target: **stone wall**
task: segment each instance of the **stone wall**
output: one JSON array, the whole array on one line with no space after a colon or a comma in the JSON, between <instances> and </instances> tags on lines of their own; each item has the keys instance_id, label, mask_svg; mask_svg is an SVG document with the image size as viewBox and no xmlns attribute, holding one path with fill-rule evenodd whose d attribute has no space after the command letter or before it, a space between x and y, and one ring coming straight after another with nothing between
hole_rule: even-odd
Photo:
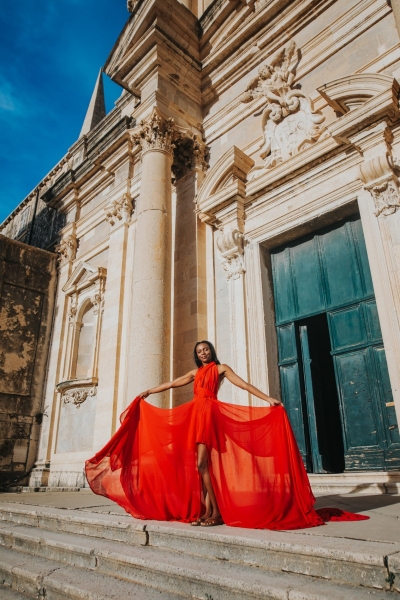
<instances>
[{"instance_id":1,"label":"stone wall","mask_svg":"<svg viewBox=\"0 0 400 600\"><path fill-rule=\"evenodd\" d=\"M42 404L42 395L51 327L56 279L56 255L24 244L0 235L0 487L18 482L24 483L24 479L35 461L41 423L46 416L46 409Z\"/></svg>"}]
</instances>

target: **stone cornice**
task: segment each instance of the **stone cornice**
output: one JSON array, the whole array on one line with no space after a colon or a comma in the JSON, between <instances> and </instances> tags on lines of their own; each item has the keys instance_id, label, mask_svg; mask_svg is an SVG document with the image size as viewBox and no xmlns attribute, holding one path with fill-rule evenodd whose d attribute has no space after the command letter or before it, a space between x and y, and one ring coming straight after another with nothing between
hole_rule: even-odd
<instances>
[{"instance_id":1,"label":"stone cornice","mask_svg":"<svg viewBox=\"0 0 400 600\"><path fill-rule=\"evenodd\" d=\"M53 206L61 200L72 189L77 189L97 171L105 170L101 163L120 145L126 143L128 153L130 140L128 134L132 121L130 117L123 117L110 130L103 132L96 132L96 136L86 145L86 155L80 164L74 169L71 168L58 179L41 196L43 201Z\"/></svg>"}]
</instances>

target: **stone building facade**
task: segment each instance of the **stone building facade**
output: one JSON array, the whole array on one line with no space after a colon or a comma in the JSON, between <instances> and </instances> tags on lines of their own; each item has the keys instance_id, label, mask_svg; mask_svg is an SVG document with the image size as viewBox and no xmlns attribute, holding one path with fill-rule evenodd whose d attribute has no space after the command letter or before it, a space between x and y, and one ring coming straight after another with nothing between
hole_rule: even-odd
<instances>
[{"instance_id":1,"label":"stone building facade","mask_svg":"<svg viewBox=\"0 0 400 600\"><path fill-rule=\"evenodd\" d=\"M48 406L31 485L84 486L83 464L116 430L119 414L140 391L193 369L192 350L197 339L215 341L220 359L256 386L284 400L308 470L313 473L383 473L400 470L400 191L400 122L399 99L400 63L400 16L387 0L216 0L206 5L200 0L140 0L127 3L131 14L103 69L124 91L111 112L100 119L86 119L83 134L51 172L1 226L0 233L13 238L19 234L23 212L36 201L52 217L59 240L58 286L44 405ZM183 388L149 399L165 409L191 399L191 390ZM219 394L222 401L258 404L258 400L224 382ZM38 225L27 218L28 243L39 245ZM90 109L99 116L99 84Z\"/></svg>"}]
</instances>

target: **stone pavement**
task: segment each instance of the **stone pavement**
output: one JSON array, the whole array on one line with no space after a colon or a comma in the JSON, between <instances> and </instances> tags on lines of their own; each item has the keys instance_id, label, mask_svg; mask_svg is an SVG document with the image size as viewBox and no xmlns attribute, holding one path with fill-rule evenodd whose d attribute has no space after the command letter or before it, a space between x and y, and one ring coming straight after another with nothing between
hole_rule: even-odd
<instances>
[{"instance_id":1,"label":"stone pavement","mask_svg":"<svg viewBox=\"0 0 400 600\"><path fill-rule=\"evenodd\" d=\"M255 598L283 600L381 600L388 598L388 590L395 599L400 591L400 495L376 494L321 495L317 499L317 507L333 506L371 516L369 521L330 523L322 527L286 532L241 529L224 526L209 528L194 528L187 524L135 520L108 499L94 495L88 489L71 492L50 491L0 494L0 585L0 599L45 597L50 600L92 599L101 600L127 598L171 600L190 598L221 600L251 600Z\"/></svg>"}]
</instances>

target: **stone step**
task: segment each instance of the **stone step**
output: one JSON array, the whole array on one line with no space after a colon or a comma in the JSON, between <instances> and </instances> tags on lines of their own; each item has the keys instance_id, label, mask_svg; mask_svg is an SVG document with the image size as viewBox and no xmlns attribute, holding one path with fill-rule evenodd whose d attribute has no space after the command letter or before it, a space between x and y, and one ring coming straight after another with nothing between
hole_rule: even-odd
<instances>
[{"instance_id":1,"label":"stone step","mask_svg":"<svg viewBox=\"0 0 400 600\"><path fill-rule=\"evenodd\" d=\"M350 545L348 539L323 536L311 536L305 533L262 531L224 527L208 529L200 527L196 528L184 524L137 521L128 516L90 513L83 511L70 511L52 508L22 507L11 504L0 507L1 530L6 544L7 525L18 524L50 532L84 534L87 545L92 537L104 541L122 542L132 547L148 546L169 552L184 552L186 556L194 556L256 567L264 570L293 573L335 581L355 586L385 589L390 588L389 571L395 576L394 589L400 590L400 544L352 540Z\"/></svg>"},{"instance_id":2,"label":"stone step","mask_svg":"<svg viewBox=\"0 0 400 600\"><path fill-rule=\"evenodd\" d=\"M156 588L164 593L204 599L207 595L219 600L290 599L305 599L332 600L345 598L364 598L387 599L386 592L340 584L309 576L256 568L252 566L232 563L228 560L219 560L196 556L163 548L156 548L149 546L130 546L123 543L74 534L39 529L21 525L2 523L0 530L0 544L7 548L7 552L18 552L20 561L22 555L39 564L35 565L37 576L35 583L37 590L42 584L41 560L48 564L50 570L45 576L54 575L68 566L103 576L116 578L151 588ZM26 580L24 565L17 565L13 570L13 577L17 570L20 578ZM46 586L51 590L53 584L47 582ZM0 574L2 570L2 559L0 554ZM26 588L16 587L22 591Z\"/></svg>"},{"instance_id":3,"label":"stone step","mask_svg":"<svg viewBox=\"0 0 400 600\"><path fill-rule=\"evenodd\" d=\"M46 600L121 600L125 598L131 600L181 600L187 596L171 594L156 589L102 574L96 571L82 569L10 549L0 548L0 592L0 598L14 600L21 600L31 598L46 598Z\"/></svg>"},{"instance_id":4,"label":"stone step","mask_svg":"<svg viewBox=\"0 0 400 600\"><path fill-rule=\"evenodd\" d=\"M29 600L29 596L23 593L16 591L9 587L4 585L0 585L0 600Z\"/></svg>"}]
</instances>

